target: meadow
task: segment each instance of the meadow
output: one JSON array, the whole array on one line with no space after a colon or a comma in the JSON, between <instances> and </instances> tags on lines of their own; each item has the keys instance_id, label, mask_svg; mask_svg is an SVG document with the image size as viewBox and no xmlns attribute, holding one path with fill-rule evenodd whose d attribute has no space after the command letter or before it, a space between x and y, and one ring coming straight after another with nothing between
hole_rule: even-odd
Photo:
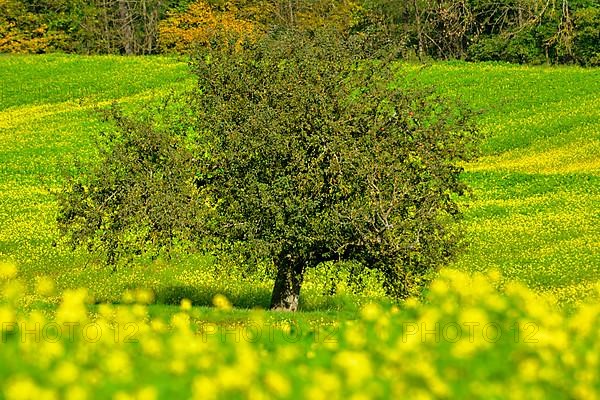
<instances>
[{"instance_id":1,"label":"meadow","mask_svg":"<svg viewBox=\"0 0 600 400\"><path fill-rule=\"evenodd\" d=\"M66 248L57 236L55 191L60 187L63 172L78 159L85 160L95 157L97 132L111 127L100 119L96 110L117 101L128 112L142 114L168 94L194 85L184 61L165 57L97 57L47 55L0 57L0 265L2 341L0 349L0 395L9 398L308 398L456 398L597 398L600 387L598 360L600 269L600 70L574 67L530 67L505 64L448 62L423 66L403 65L398 79L414 79L435 85L445 95L458 96L479 112L477 119L485 136L479 161L466 165L464 178L474 190L463 202L467 248L421 298L392 305L385 297L377 274L365 275L366 289L359 291L347 271L324 265L308 277L301 298L301 312L294 315L262 311L268 304L272 283L261 266L249 274L234 259L218 260L199 254L136 263L112 273L95 256Z\"/></svg>"}]
</instances>

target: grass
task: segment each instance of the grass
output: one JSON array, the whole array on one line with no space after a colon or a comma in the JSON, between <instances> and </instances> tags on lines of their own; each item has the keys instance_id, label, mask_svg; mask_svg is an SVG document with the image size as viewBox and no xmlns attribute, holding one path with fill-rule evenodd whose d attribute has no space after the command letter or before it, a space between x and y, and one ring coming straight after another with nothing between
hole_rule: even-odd
<instances>
[{"instance_id":1,"label":"grass","mask_svg":"<svg viewBox=\"0 0 600 400\"><path fill-rule=\"evenodd\" d=\"M177 304L182 297L189 297L195 304L210 305L214 293L225 293L236 306L248 308L255 306L268 307L271 283L255 276L243 279L239 270L227 272L243 281L235 285L232 277L214 274L214 260L201 256L181 257L170 261L168 267L160 262L134 266L113 273L87 254L72 252L63 246L53 246L59 239L55 224L56 206L52 191L60 188L61 172L73 165L76 158L84 160L94 156L96 149L94 139L99 131L111 128L101 120L96 110L116 101L130 112L136 112L171 92L194 84L185 63L161 57L129 58L107 56L91 57L49 55L38 57L0 57L3 66L0 79L12 83L4 89L0 106L0 190L0 223L3 228L0 234L0 258L13 260L20 266L21 274L30 281L40 274L52 275L60 290L82 286L91 288L97 301L119 301L123 290L141 286L154 288L159 301ZM330 310L357 309L355 303L361 297L342 294L331 297L321 295L329 288L317 281L308 281L302 302L305 310ZM44 89L43 82L47 80L53 83ZM30 89L39 86L40 90Z\"/></svg>"},{"instance_id":2,"label":"grass","mask_svg":"<svg viewBox=\"0 0 600 400\"><path fill-rule=\"evenodd\" d=\"M534 289L555 293L564 303L574 303L588 295L592 284L599 279L600 251L600 110L596 105L600 99L600 70L571 67L533 67L498 64L471 64L455 62L434 64L426 67L406 65L406 77L433 84L445 95L458 96L479 112L479 121L486 138L482 145L484 155L478 162L467 165L464 177L474 190L473 197L465 202L466 213L464 224L471 247L453 265L471 272L499 268L507 278L521 280ZM0 258L10 258L20 264L24 274L49 273L57 278L62 289L95 281L106 282L106 291L96 290L99 299L110 300L124 289L123 280L133 285L134 278L115 277L95 265L64 248L51 246L57 239L54 199L48 190L58 188L61 169L69 166L75 156L85 159L94 155L94 137L99 130L109 128L94 114L94 107L117 101L130 110L139 109L150 100L194 83L184 62L162 57L127 58L110 56L90 57L62 55L0 57L0 79L5 82L0 97L0 191ZM157 286L161 282L171 287L194 284L179 278L194 265L208 265L208 260L178 263L170 270L138 282ZM253 301L264 306L270 286L263 282L260 291L245 299L228 291L237 304L247 306ZM309 303L316 307L329 301L312 299ZM147 270L137 275L153 275Z\"/></svg>"},{"instance_id":3,"label":"grass","mask_svg":"<svg viewBox=\"0 0 600 400\"><path fill-rule=\"evenodd\" d=\"M462 201L466 216L462 222L470 245L451 267L474 276L447 269L432 286L424 303L409 301L399 309L384 302L377 276L367 277L368 291L356 295L344 274L324 267L308 276L302 298L302 312L292 315L251 309L267 306L272 282L264 279L264 265L254 274L244 275L234 262L195 255L135 264L112 273L91 256L61 246L55 226L56 207L52 192L60 186L62 169L95 155L94 137L99 130L109 129L94 110L118 100L131 113L171 92L194 84L184 62L164 57L95 57L46 55L0 57L0 238L0 259L19 265L18 281L10 264L0 263L0 322L26 324L12 331L3 325L0 353L0 395L9 398L190 398L345 398L355 395L364 398L414 397L429 398L598 398L598 321L600 306L588 303L599 297L600 269L600 70L571 67L548 68L493 64L439 63L424 67L405 64L406 77L434 84L446 95L459 96L481 114L477 117L485 135L482 159L466 166L464 178L474 190L471 197ZM51 341L22 337L33 326L49 326L56 321L80 321L83 327L93 321L105 331L102 340L91 342L81 326L75 332L84 339ZM450 330L476 320L480 327L455 341ZM502 335L494 342L481 331L491 321ZM122 340L128 328L135 329L136 343L129 345ZM57 291L43 289L41 276L48 276ZM211 307L216 293L223 293L237 309L221 298ZM258 326L262 337L242 337ZM142 288L153 289L151 305ZM89 293L68 290L84 286ZM325 295L335 287L336 296ZM229 268L214 268L225 262Z\"/></svg>"},{"instance_id":4,"label":"grass","mask_svg":"<svg viewBox=\"0 0 600 400\"><path fill-rule=\"evenodd\" d=\"M465 178L474 189L474 200L466 213L465 224L471 247L456 263L456 267L471 271L482 271L498 267L507 278L520 280L536 290L553 293L564 304L572 304L589 296L593 285L600 277L600 135L600 110L597 106L600 92L600 71L596 69L535 67L507 65L454 63L433 65L420 73L422 79L439 85L441 91L458 95L470 103L473 108L481 110L480 123L487 137L483 145L484 156L477 162L467 166Z\"/></svg>"}]
</instances>

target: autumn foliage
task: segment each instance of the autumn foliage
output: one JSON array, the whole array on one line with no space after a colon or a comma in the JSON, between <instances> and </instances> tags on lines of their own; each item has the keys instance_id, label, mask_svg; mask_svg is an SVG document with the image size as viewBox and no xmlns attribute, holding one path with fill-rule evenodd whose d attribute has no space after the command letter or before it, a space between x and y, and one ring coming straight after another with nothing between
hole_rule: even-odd
<instances>
[{"instance_id":1,"label":"autumn foliage","mask_svg":"<svg viewBox=\"0 0 600 400\"><path fill-rule=\"evenodd\" d=\"M208 45L218 37L230 39L238 44L247 39L255 38L259 34L260 29L257 23L238 18L235 14L237 10L233 4L228 4L227 9L221 12L213 10L205 1L199 1L191 4L185 12L172 15L159 24L159 45L164 52L174 51L180 53L185 53L197 46Z\"/></svg>"}]
</instances>

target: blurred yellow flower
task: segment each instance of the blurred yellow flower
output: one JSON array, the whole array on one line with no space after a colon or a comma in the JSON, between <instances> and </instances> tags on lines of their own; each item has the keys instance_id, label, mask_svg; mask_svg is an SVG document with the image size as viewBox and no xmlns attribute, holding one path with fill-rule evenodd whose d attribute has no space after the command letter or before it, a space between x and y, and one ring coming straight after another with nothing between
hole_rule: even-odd
<instances>
[{"instance_id":1,"label":"blurred yellow flower","mask_svg":"<svg viewBox=\"0 0 600 400\"><path fill-rule=\"evenodd\" d=\"M145 289L140 289L135 292L135 301L140 304L144 304L146 305L150 304L154 302L154 294L151 290Z\"/></svg>"},{"instance_id":2,"label":"blurred yellow flower","mask_svg":"<svg viewBox=\"0 0 600 400\"><path fill-rule=\"evenodd\" d=\"M214 380L209 378L205 376L199 376L194 379L192 387L192 396L194 400L212 400L217 399L218 389Z\"/></svg>"},{"instance_id":3,"label":"blurred yellow flower","mask_svg":"<svg viewBox=\"0 0 600 400\"><path fill-rule=\"evenodd\" d=\"M334 356L333 363L335 366L343 371L349 384L353 386L357 386L362 384L366 380L372 376L372 368L371 361L368 355L363 352L342 350Z\"/></svg>"},{"instance_id":4,"label":"blurred yellow flower","mask_svg":"<svg viewBox=\"0 0 600 400\"><path fill-rule=\"evenodd\" d=\"M264 380L266 386L273 395L277 397L287 397L291 392L291 387L290 383L286 377L279 373L275 371L268 371L265 376Z\"/></svg>"},{"instance_id":5,"label":"blurred yellow flower","mask_svg":"<svg viewBox=\"0 0 600 400\"><path fill-rule=\"evenodd\" d=\"M45 276L43 276L36 279L35 289L36 293L37 293L43 296L51 296L55 294L55 285L53 280Z\"/></svg>"},{"instance_id":6,"label":"blurred yellow flower","mask_svg":"<svg viewBox=\"0 0 600 400\"><path fill-rule=\"evenodd\" d=\"M57 311L56 320L60 323L74 323L78 322L82 323L87 320L87 312L86 301L88 293L86 289L78 289L76 290L68 290L64 292L62 301Z\"/></svg>"},{"instance_id":7,"label":"blurred yellow flower","mask_svg":"<svg viewBox=\"0 0 600 400\"><path fill-rule=\"evenodd\" d=\"M17 328L13 325L16 323L16 315L13 309L6 305L0 305L0 328L6 331L11 331Z\"/></svg>"},{"instance_id":8,"label":"blurred yellow flower","mask_svg":"<svg viewBox=\"0 0 600 400\"><path fill-rule=\"evenodd\" d=\"M138 390L136 394L135 395L135 399L138 400L156 400L158 397L158 392L155 387L150 386L146 386Z\"/></svg>"},{"instance_id":9,"label":"blurred yellow flower","mask_svg":"<svg viewBox=\"0 0 600 400\"><path fill-rule=\"evenodd\" d=\"M104 365L106 372L120 379L127 380L130 376L132 371L131 364L130 356L123 350L113 350L105 356L104 360Z\"/></svg>"},{"instance_id":10,"label":"blurred yellow flower","mask_svg":"<svg viewBox=\"0 0 600 400\"><path fill-rule=\"evenodd\" d=\"M130 304L135 302L136 298L134 294L131 290L128 290L124 291L121 297L122 301L126 304Z\"/></svg>"},{"instance_id":11,"label":"blurred yellow flower","mask_svg":"<svg viewBox=\"0 0 600 400\"><path fill-rule=\"evenodd\" d=\"M17 268L15 264L5 261L0 261L0 280L5 280L14 279L17 275Z\"/></svg>"},{"instance_id":12,"label":"blurred yellow flower","mask_svg":"<svg viewBox=\"0 0 600 400\"><path fill-rule=\"evenodd\" d=\"M380 318L382 314L382 310L380 305L376 303L370 303L366 305L361 309L361 315L364 320L369 321L375 321L379 318Z\"/></svg>"},{"instance_id":13,"label":"blurred yellow flower","mask_svg":"<svg viewBox=\"0 0 600 400\"><path fill-rule=\"evenodd\" d=\"M80 385L74 385L68 387L65 392L65 400L87 400L88 398L88 393L86 389Z\"/></svg>"},{"instance_id":14,"label":"blurred yellow flower","mask_svg":"<svg viewBox=\"0 0 600 400\"><path fill-rule=\"evenodd\" d=\"M217 308L221 310L231 310L232 306L228 299L223 295L222 294L218 294L214 296L213 301L213 305Z\"/></svg>"},{"instance_id":15,"label":"blurred yellow flower","mask_svg":"<svg viewBox=\"0 0 600 400\"><path fill-rule=\"evenodd\" d=\"M63 361L63 362L59 364L54 373L54 377L56 381L59 385L64 385L73 383L77 380L79 376L79 372L77 366L71 362L67 361Z\"/></svg>"},{"instance_id":16,"label":"blurred yellow flower","mask_svg":"<svg viewBox=\"0 0 600 400\"><path fill-rule=\"evenodd\" d=\"M16 377L18 378L9 379L4 388L4 394L7 400L30 400L37 399L40 393L40 389L38 387L31 378L27 377Z\"/></svg>"},{"instance_id":17,"label":"blurred yellow flower","mask_svg":"<svg viewBox=\"0 0 600 400\"><path fill-rule=\"evenodd\" d=\"M181 300L180 306L181 310L186 311L190 311L192 308L192 304L191 300L185 298Z\"/></svg>"}]
</instances>

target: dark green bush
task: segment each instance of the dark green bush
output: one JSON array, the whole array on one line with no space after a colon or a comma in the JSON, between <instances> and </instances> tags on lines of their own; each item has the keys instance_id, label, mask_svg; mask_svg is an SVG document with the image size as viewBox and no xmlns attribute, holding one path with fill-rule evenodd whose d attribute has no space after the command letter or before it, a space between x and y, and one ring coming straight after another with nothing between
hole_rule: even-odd
<instances>
[{"instance_id":1,"label":"dark green bush","mask_svg":"<svg viewBox=\"0 0 600 400\"><path fill-rule=\"evenodd\" d=\"M192 62L199 86L188 102L193 118L188 128L175 135L157 132L150 126L117 118L120 135L109 137L110 144L99 165L70 184L63 197L60 224L76 243L99 240L112 251L127 243L164 245L174 239L239 243L253 256L273 261L277 272L272 301L273 308L295 309L305 270L326 261L353 260L383 272L390 295L400 298L411 293L429 273L446 262L456 251L456 238L451 222L460 214L455 199L465 191L457 162L473 157L475 132L469 113L465 108L438 96L433 89L404 81L392 62L365 58L375 50L354 36L345 41L324 33L301 34L285 31L236 51L231 45L207 49Z\"/></svg>"},{"instance_id":2,"label":"dark green bush","mask_svg":"<svg viewBox=\"0 0 600 400\"><path fill-rule=\"evenodd\" d=\"M100 162L78 168L68 177L65 189L59 196L60 212L58 218L59 227L73 247L84 246L90 251L100 250L106 255L108 264L115 266L118 261L132 255L172 248L177 243L184 245L198 230L199 197L193 183L195 173L192 167L192 154L182 136L178 134L176 121L170 120L173 133L151 126L148 122L134 121L124 117L118 108L113 108L105 114L115 123L115 130L103 133L100 138Z\"/></svg>"}]
</instances>

